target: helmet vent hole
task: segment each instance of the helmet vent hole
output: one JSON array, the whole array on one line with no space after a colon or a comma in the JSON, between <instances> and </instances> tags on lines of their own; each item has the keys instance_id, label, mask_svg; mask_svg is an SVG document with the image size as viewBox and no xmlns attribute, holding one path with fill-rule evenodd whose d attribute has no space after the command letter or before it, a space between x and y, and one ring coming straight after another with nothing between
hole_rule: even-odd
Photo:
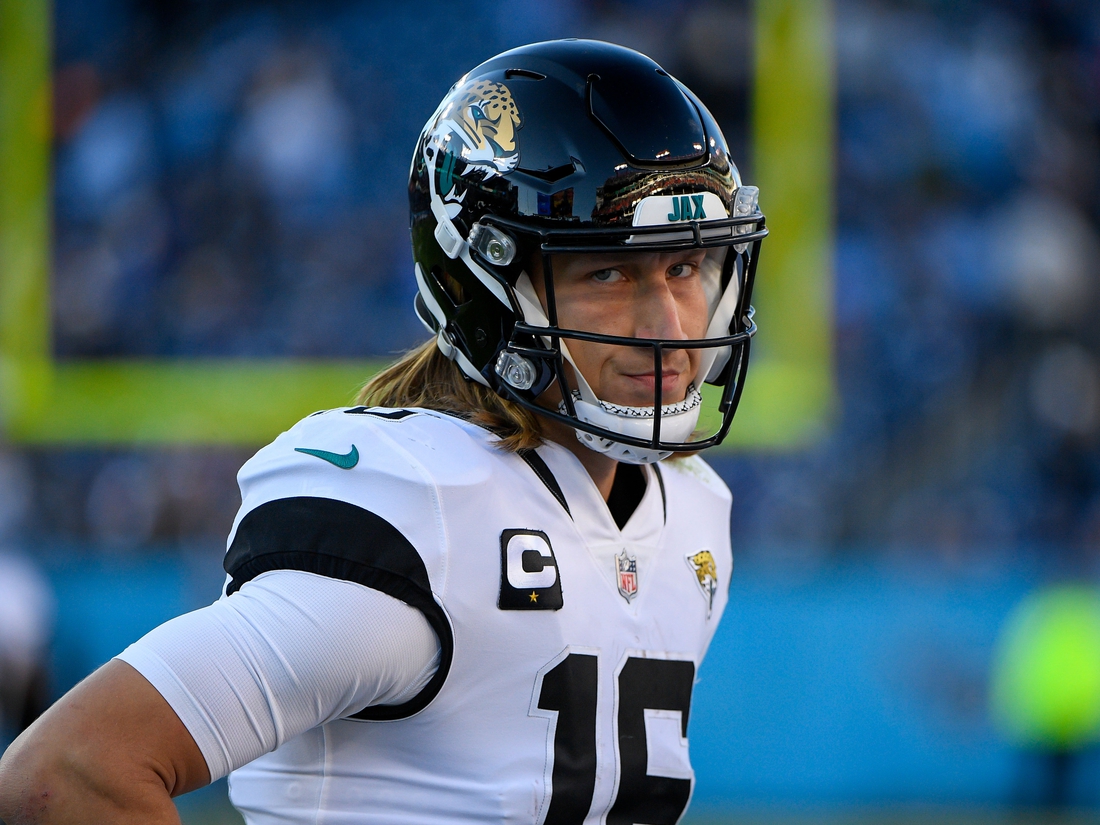
<instances>
[{"instance_id":1,"label":"helmet vent hole","mask_svg":"<svg viewBox=\"0 0 1100 825\"><path fill-rule=\"evenodd\" d=\"M538 81L545 79L546 75L535 71L524 69L513 68L505 71L504 77L506 80L516 78L523 78Z\"/></svg>"}]
</instances>

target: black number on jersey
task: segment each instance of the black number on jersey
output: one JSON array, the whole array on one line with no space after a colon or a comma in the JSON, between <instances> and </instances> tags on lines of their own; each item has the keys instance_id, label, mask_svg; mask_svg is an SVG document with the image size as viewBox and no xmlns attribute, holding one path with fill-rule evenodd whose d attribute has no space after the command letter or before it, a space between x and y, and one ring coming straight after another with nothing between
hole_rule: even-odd
<instances>
[{"instance_id":1,"label":"black number on jersey","mask_svg":"<svg viewBox=\"0 0 1100 825\"><path fill-rule=\"evenodd\" d=\"M591 806L596 774L597 656L571 653L543 677L538 704L539 709L558 711L554 737L554 758L552 778L553 794L544 825L566 825L582 823Z\"/></svg>"},{"instance_id":2,"label":"black number on jersey","mask_svg":"<svg viewBox=\"0 0 1100 825\"><path fill-rule=\"evenodd\" d=\"M645 710L679 711L682 737L686 737L695 664L685 661L629 657L618 674L616 697L618 732L619 787L606 820L608 825L674 825L682 815L690 796L691 782L687 779L648 775L648 754L645 723ZM538 695L538 709L556 712L551 800L543 825L581 825L591 808L596 776L597 655L571 653L543 675Z\"/></svg>"},{"instance_id":3,"label":"black number on jersey","mask_svg":"<svg viewBox=\"0 0 1100 825\"><path fill-rule=\"evenodd\" d=\"M691 780L647 775L648 753L644 710L680 711L680 736L686 739L694 672L693 662L632 657L627 659L618 677L618 747L620 763L620 779L615 801L607 817L607 825L642 823L649 825L674 825L683 813L690 797Z\"/></svg>"}]
</instances>

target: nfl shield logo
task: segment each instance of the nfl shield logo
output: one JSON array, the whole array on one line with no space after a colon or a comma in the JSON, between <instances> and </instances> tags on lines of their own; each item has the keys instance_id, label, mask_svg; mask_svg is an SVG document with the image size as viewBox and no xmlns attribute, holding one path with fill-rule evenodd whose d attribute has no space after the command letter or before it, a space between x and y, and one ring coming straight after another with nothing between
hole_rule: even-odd
<instances>
[{"instance_id":1,"label":"nfl shield logo","mask_svg":"<svg viewBox=\"0 0 1100 825\"><path fill-rule=\"evenodd\" d=\"M629 602L637 593L638 588L637 567L637 557L628 556L625 548L620 555L616 557L617 577L619 594Z\"/></svg>"}]
</instances>

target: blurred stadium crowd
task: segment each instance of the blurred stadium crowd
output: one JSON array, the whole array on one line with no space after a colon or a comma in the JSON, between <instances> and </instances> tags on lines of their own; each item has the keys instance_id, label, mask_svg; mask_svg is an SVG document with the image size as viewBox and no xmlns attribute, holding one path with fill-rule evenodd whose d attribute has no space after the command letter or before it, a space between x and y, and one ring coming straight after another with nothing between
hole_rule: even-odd
<instances>
[{"instance_id":1,"label":"blurred stadium crowd","mask_svg":"<svg viewBox=\"0 0 1100 825\"><path fill-rule=\"evenodd\" d=\"M838 118L836 288L836 360L843 413L836 431L822 449L784 461L753 461L758 481L733 480L756 504L744 527L758 540L784 535L828 548L856 543L962 551L1060 547L1069 566L1091 565L1100 539L1100 466L1096 440L1100 419L1097 325L1100 85L1100 6L1086 2L841 3L837 3Z\"/></svg>"},{"instance_id":2,"label":"blurred stadium crowd","mask_svg":"<svg viewBox=\"0 0 1100 825\"><path fill-rule=\"evenodd\" d=\"M836 1L837 124L835 290L836 369L841 407L834 427L819 444L794 454L727 456L714 461L735 491L734 547L749 554L775 545L801 566L873 548L967 560L1048 551L1078 571L1100 558L1100 293L1100 6L1086 0ZM503 48L530 40L576 35L617 41L647 52L695 89L717 115L753 183L748 117L751 70L751 8L742 2L504 2L335 3L55 0L55 135L54 338L57 357L170 356L363 356L392 354L417 342L404 194L411 148L424 119L462 71ZM215 449L108 451L24 449L9 445L0 451L0 535L10 540L120 548L223 541L238 502L233 474L248 452ZM761 345L766 349L768 306L758 301Z\"/></svg>"}]
</instances>

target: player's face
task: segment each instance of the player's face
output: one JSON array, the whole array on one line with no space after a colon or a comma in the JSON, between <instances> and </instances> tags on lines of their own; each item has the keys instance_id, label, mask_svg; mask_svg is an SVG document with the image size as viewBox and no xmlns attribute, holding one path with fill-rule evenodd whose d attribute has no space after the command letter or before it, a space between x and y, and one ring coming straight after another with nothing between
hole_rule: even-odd
<instances>
[{"instance_id":1,"label":"player's face","mask_svg":"<svg viewBox=\"0 0 1100 825\"><path fill-rule=\"evenodd\" d=\"M701 270L706 254L702 249L674 252L600 253L555 255L552 259L555 300L560 328L635 338L684 340L705 337L708 319L708 306ZM667 349L663 351L662 375L655 375L653 349L569 340L565 342L575 363L600 399L617 404L652 407L656 382L660 381L663 405L683 401L697 372L703 351L698 349ZM546 297L541 262L537 255L532 267L532 282L545 307Z\"/></svg>"}]
</instances>

